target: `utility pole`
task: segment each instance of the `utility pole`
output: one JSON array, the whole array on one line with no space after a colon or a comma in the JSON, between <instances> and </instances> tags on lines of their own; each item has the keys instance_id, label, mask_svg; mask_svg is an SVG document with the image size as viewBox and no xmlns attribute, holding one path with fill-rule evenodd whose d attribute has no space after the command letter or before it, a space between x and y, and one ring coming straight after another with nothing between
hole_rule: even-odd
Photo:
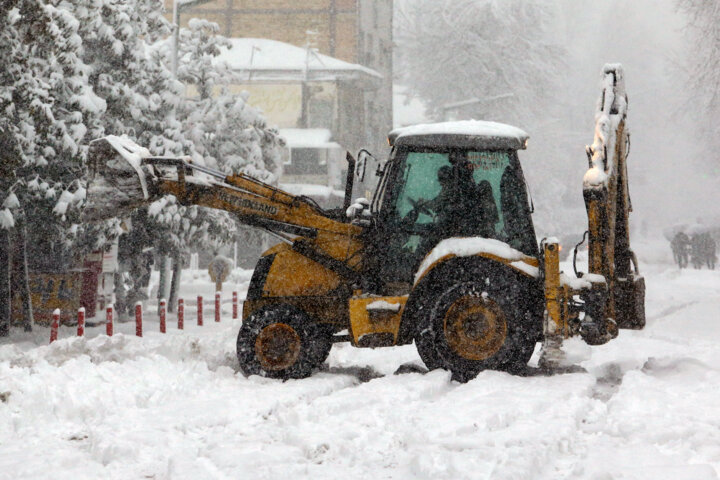
<instances>
[{"instance_id":1,"label":"utility pole","mask_svg":"<svg viewBox=\"0 0 720 480\"><path fill-rule=\"evenodd\" d=\"M207 3L212 0L174 0L173 5L173 16L172 61L172 71L173 75L177 80L179 59L178 58L179 42L180 14L188 9L201 4ZM169 300L168 305L168 311L172 313L175 311L175 306L179 289L179 285L182 268L182 261L180 255L176 255L172 260L172 270ZM168 274L167 269L168 256L163 256L161 262L161 279L159 287L159 295L164 295L165 293Z\"/></svg>"},{"instance_id":2,"label":"utility pole","mask_svg":"<svg viewBox=\"0 0 720 480\"><path fill-rule=\"evenodd\" d=\"M179 35L180 24L179 26L179 20L180 14L188 9L212 1L210 0L174 0L173 5L173 32L172 55L172 73L177 79L178 61Z\"/></svg>"}]
</instances>

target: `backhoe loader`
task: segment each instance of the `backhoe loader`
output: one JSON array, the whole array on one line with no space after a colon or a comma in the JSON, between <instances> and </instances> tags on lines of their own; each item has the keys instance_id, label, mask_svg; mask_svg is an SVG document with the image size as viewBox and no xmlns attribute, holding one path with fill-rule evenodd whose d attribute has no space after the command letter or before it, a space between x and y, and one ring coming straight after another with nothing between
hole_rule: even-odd
<instances>
[{"instance_id":1,"label":"backhoe loader","mask_svg":"<svg viewBox=\"0 0 720 480\"><path fill-rule=\"evenodd\" d=\"M421 359L429 369L447 369L459 380L473 379L482 369L500 369L513 372L525 369L538 341L550 352L569 336L580 335L588 344L603 344L618 335L618 329L644 327L644 283L629 245L628 217L630 209L626 162L629 138L626 123L627 102L620 65L606 65L603 71L603 90L597 111L595 140L587 149L589 167L582 189L588 216L589 273L570 275L560 272L557 239L545 238L538 245L531 215L532 209L517 152L526 148L528 134L517 128L493 122L467 121L419 125L395 130L389 134L390 156L381 163L363 150L356 159L349 155L344 208L327 212L306 197L294 196L244 174L229 175L192 163L189 158L154 157L127 138L107 137L93 142L86 218L114 216L173 194L179 203L226 210L242 222L273 233L281 242L263 253L254 271L243 307L242 324L237 339L237 355L242 372L283 379L306 377L325 361L334 342L349 342L356 347L380 347L415 343Z\"/></svg>"}]
</instances>

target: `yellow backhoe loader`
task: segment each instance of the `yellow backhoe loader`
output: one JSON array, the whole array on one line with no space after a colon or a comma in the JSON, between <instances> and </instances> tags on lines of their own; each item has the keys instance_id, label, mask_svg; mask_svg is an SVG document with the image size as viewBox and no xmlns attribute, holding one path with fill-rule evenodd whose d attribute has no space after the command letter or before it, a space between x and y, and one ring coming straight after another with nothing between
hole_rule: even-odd
<instances>
[{"instance_id":1,"label":"yellow backhoe loader","mask_svg":"<svg viewBox=\"0 0 720 480\"><path fill-rule=\"evenodd\" d=\"M415 343L425 366L450 370L456 379L469 380L485 369L523 370L539 341L550 350L566 338L578 334L590 344L602 344L617 336L619 329L644 327L644 284L629 246L628 214L630 210L626 162L629 135L625 124L627 102L620 65L606 65L603 74L604 87L598 110L595 141L587 150L590 167L584 179L584 196L588 214L589 272L582 276L561 273L556 239L545 239L538 245L531 216L532 208L517 153L526 146L528 136L522 130L499 123L472 121L420 125L392 131L388 139L392 149L389 159L380 163L363 150L356 161L350 154L344 208L327 212L307 198L289 194L246 175L226 175L182 158L156 157L126 138L106 137L92 143L87 218L114 216L172 194L180 203L220 209L233 213L240 221L273 233L282 241L264 253L256 265L243 307L243 321L237 339L237 355L242 372L280 378L305 378L327 358L333 342L348 342L357 347L380 347Z\"/></svg>"}]
</instances>

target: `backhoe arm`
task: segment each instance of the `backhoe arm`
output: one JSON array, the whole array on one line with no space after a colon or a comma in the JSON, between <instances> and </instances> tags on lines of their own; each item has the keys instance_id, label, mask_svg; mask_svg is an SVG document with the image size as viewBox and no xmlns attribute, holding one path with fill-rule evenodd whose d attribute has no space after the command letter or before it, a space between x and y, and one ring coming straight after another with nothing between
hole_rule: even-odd
<instances>
[{"instance_id":1,"label":"backhoe arm","mask_svg":"<svg viewBox=\"0 0 720 480\"><path fill-rule=\"evenodd\" d=\"M630 248L629 214L632 209L628 187L627 164L630 142L630 137L626 122L628 104L624 84L622 66L610 63L603 68L603 90L597 109L594 143L586 148L590 168L583 178L583 192L588 218L589 244L589 273L603 275L608 285L605 317L612 320L621 328L641 328L645 325L644 302L644 278L640 276L634 254Z\"/></svg>"},{"instance_id":2,"label":"backhoe arm","mask_svg":"<svg viewBox=\"0 0 720 480\"><path fill-rule=\"evenodd\" d=\"M639 273L635 256L630 248L629 227L629 214L631 210L627 173L627 159L630 142L627 124L627 97L624 87L622 66L608 64L603 69L603 90L597 107L594 143L586 148L590 167L583 178L583 194L588 216L589 254L589 273L575 277L561 273L559 268L558 241L553 238L544 241L544 270L547 319L545 326L545 336L553 342L579 333L588 344L602 344L617 336L619 328L642 329L645 323L644 302L645 289L644 280ZM552 352L552 347L546 350Z\"/></svg>"}]
</instances>

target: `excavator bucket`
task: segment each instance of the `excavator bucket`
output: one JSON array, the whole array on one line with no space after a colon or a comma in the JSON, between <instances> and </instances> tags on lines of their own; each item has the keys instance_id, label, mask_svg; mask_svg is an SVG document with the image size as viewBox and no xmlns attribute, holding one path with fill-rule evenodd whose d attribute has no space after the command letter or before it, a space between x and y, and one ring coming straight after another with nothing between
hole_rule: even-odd
<instances>
[{"instance_id":1,"label":"excavator bucket","mask_svg":"<svg viewBox=\"0 0 720 480\"><path fill-rule=\"evenodd\" d=\"M143 163L143 159L151 156L149 151L124 137L108 136L93 141L90 146L89 157L89 176L86 201L83 217L85 221L98 221L110 218L123 216L139 206L149 203L154 200L152 194L153 188L152 181L154 177L152 167Z\"/></svg>"}]
</instances>

